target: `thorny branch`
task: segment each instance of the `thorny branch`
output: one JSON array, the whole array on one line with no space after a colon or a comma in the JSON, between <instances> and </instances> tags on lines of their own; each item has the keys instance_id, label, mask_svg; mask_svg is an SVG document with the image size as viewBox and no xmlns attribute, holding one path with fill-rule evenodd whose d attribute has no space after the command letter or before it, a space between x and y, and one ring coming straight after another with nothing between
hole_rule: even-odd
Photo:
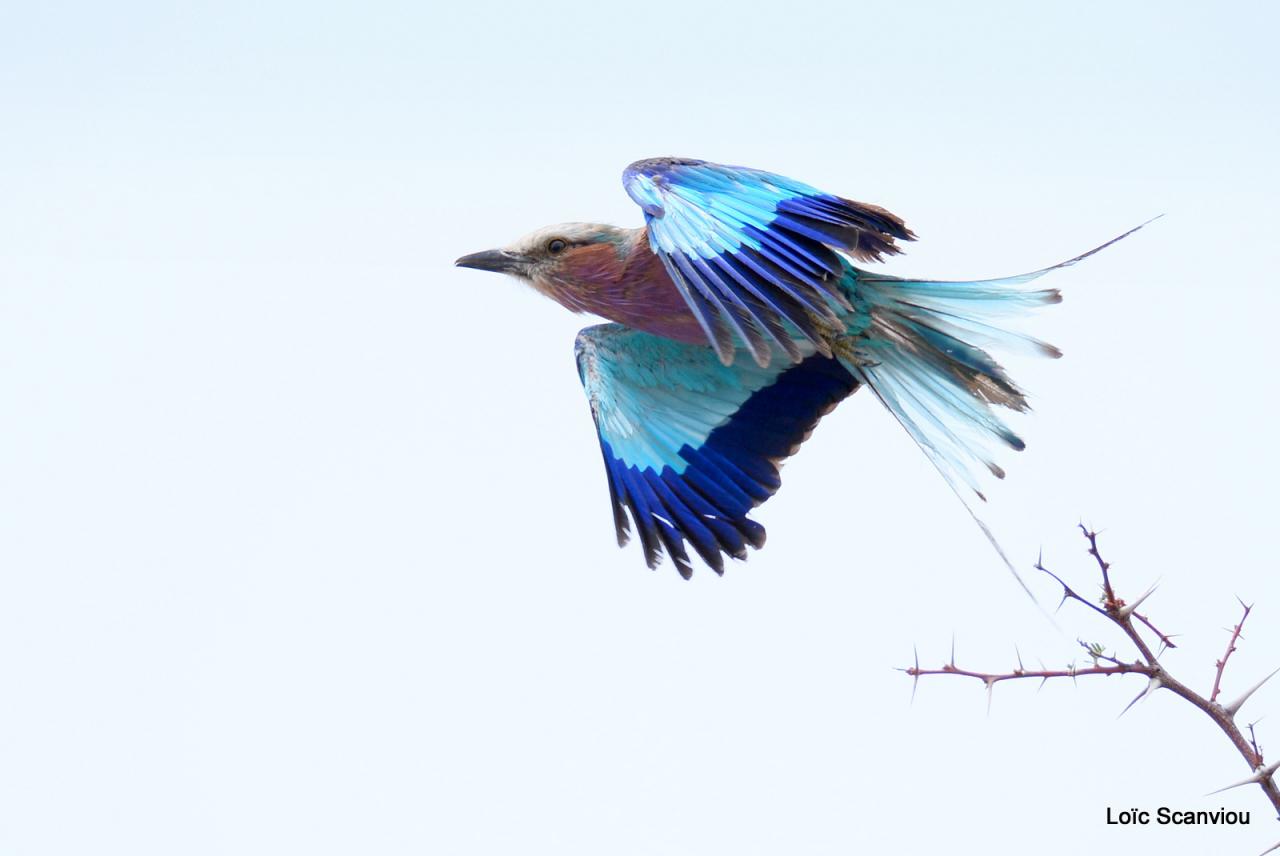
<instances>
[{"instance_id":1,"label":"thorny branch","mask_svg":"<svg viewBox=\"0 0 1280 856\"><path fill-rule=\"evenodd\" d=\"M1232 653L1236 652L1236 643L1240 640L1242 628L1252 609L1252 605L1245 605L1242 600L1243 613L1241 619L1233 628L1227 649L1221 660L1216 662L1216 672L1213 686L1210 696L1210 701L1216 701L1220 692L1221 679L1225 670L1226 664Z\"/></svg>"},{"instance_id":2,"label":"thorny branch","mask_svg":"<svg viewBox=\"0 0 1280 856\"><path fill-rule=\"evenodd\" d=\"M950 661L938 669L921 669L917 656L914 666L901 670L913 678L913 694L921 676L952 675L981 680L987 689L989 705L994 686L1000 682L1027 679L1040 679L1042 685L1050 679L1087 677L1095 675L1140 674L1148 677L1147 687L1125 707L1124 712L1155 691L1165 689L1193 705L1211 719L1228 738L1253 772L1248 778L1214 792L1257 783L1280 817L1280 788L1275 779L1280 762L1266 763L1254 731L1255 723L1246 724L1247 735L1236 722L1236 715L1251 695L1280 670L1272 672L1233 701L1225 704L1218 701L1223 674L1229 659L1242 639L1242 629L1253 608L1241 602L1243 614L1232 630L1226 652L1217 662L1212 688L1207 698L1171 675L1158 659L1166 650L1175 648L1172 638L1158 629L1147 616L1137 612L1137 608L1155 591L1155 585L1131 604L1118 596L1111 580L1111 565L1103 557L1098 546L1098 533L1080 524L1080 529L1088 544L1088 554L1094 558L1102 577L1102 597L1099 605L1082 596L1040 561L1034 566L1062 586L1062 603L1074 600L1105 618L1120 629L1138 652L1138 657L1129 662L1107 654L1102 646L1081 642L1092 665L1059 669L1026 669L1019 658L1018 666L1009 672L986 672L960 668L955 664L954 644ZM1152 644L1142 634L1140 628L1145 628L1159 645L1159 651L1152 651Z\"/></svg>"}]
</instances>

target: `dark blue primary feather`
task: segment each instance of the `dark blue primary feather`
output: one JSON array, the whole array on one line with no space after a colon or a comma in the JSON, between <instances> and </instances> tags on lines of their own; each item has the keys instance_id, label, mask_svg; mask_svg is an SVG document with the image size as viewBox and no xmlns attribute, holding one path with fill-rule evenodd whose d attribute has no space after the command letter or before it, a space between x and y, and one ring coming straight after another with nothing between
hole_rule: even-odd
<instances>
[{"instance_id":1,"label":"dark blue primary feather","mask_svg":"<svg viewBox=\"0 0 1280 856\"><path fill-rule=\"evenodd\" d=\"M745 348L762 367L780 350L793 361L803 358L787 331L786 321L818 352L830 357L829 344L814 324L838 324L838 312L851 309L839 284L845 269L838 250L864 260L899 252L894 239L912 240L913 236L900 219L882 208L827 194L805 184L773 173L688 159L660 158L633 163L623 174L624 188L644 211L650 242L723 363L731 363L738 348Z\"/></svg>"},{"instance_id":2,"label":"dark blue primary feather","mask_svg":"<svg viewBox=\"0 0 1280 856\"><path fill-rule=\"evenodd\" d=\"M765 529L747 517L752 508L770 498L780 487L779 462L794 453L824 414L858 388L858 382L836 361L808 349L799 363L766 370L746 361L726 367L704 346L682 344L616 325L601 325L581 331L577 349L580 373L590 399L606 467L616 530L620 544L628 540L630 514L650 567L656 566L666 551L685 578L692 574L686 543L712 568L722 574L725 555L745 559L747 546L758 548L764 544Z\"/></svg>"}]
</instances>

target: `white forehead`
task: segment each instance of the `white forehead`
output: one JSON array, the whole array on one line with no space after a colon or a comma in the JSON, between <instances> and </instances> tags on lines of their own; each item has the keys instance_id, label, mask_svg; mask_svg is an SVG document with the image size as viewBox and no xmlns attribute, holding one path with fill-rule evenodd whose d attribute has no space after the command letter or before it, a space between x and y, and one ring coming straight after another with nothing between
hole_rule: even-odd
<instances>
[{"instance_id":1,"label":"white forehead","mask_svg":"<svg viewBox=\"0 0 1280 856\"><path fill-rule=\"evenodd\" d=\"M515 240L508 249L515 251L528 251L543 247L546 243L555 238L559 238L569 243L582 242L594 239L603 233L610 232L613 228L602 224L575 222L545 226Z\"/></svg>"}]
</instances>

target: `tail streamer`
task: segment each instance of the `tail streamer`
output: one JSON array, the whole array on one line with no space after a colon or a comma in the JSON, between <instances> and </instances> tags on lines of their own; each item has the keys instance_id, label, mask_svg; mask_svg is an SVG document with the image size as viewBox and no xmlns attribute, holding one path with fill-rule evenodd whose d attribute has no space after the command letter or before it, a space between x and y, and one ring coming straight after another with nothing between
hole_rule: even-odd
<instances>
[{"instance_id":1,"label":"tail streamer","mask_svg":"<svg viewBox=\"0 0 1280 856\"><path fill-rule=\"evenodd\" d=\"M1025 591L1036 600L974 504L987 502L982 486L986 474L1002 480L1005 472L995 460L1000 447L1022 450L1026 444L1001 419L994 406L1022 413L1030 409L1025 395L987 349L1057 358L1062 354L1056 347L1008 327L1008 321L1062 300L1058 289L1030 289L1022 287L1053 271L1074 265L1143 228L1150 220L1099 246L1052 267L1004 278L957 282L902 279L857 269L856 295L869 311L870 321L851 352L840 354L841 361L856 378L867 385L934 465Z\"/></svg>"}]
</instances>

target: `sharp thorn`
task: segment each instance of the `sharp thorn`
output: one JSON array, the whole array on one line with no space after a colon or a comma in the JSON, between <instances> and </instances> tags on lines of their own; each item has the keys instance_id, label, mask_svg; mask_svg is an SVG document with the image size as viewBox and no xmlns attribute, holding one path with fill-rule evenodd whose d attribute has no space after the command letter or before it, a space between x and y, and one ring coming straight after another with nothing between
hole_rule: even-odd
<instances>
[{"instance_id":1,"label":"sharp thorn","mask_svg":"<svg viewBox=\"0 0 1280 856\"><path fill-rule=\"evenodd\" d=\"M1246 702L1250 697L1254 693L1273 677L1280 672L1280 667L1266 676L1241 695L1238 699L1223 707L1233 717Z\"/></svg>"},{"instance_id":2,"label":"sharp thorn","mask_svg":"<svg viewBox=\"0 0 1280 856\"><path fill-rule=\"evenodd\" d=\"M1133 614L1137 607L1143 602L1157 589L1159 582L1157 581L1142 595L1133 602L1127 605L1119 610L1119 615L1122 619L1128 617Z\"/></svg>"},{"instance_id":3,"label":"sharp thorn","mask_svg":"<svg viewBox=\"0 0 1280 856\"><path fill-rule=\"evenodd\" d=\"M1163 685L1159 677L1149 677L1148 686L1124 708L1116 718L1122 717L1127 711Z\"/></svg>"},{"instance_id":4,"label":"sharp thorn","mask_svg":"<svg viewBox=\"0 0 1280 856\"><path fill-rule=\"evenodd\" d=\"M914 672L911 698L911 702L913 705L918 685L919 677L919 670L918 649L914 644L913 646Z\"/></svg>"},{"instance_id":5,"label":"sharp thorn","mask_svg":"<svg viewBox=\"0 0 1280 856\"><path fill-rule=\"evenodd\" d=\"M1212 791L1208 792L1206 796L1216 795L1236 788L1254 784L1260 781L1255 775L1234 783Z\"/></svg>"},{"instance_id":6,"label":"sharp thorn","mask_svg":"<svg viewBox=\"0 0 1280 856\"><path fill-rule=\"evenodd\" d=\"M1280 762L1276 762L1266 767L1257 769L1254 774L1247 778L1214 791L1209 792L1206 796L1221 793L1236 788L1265 781L1271 777L1280 767Z\"/></svg>"}]
</instances>

